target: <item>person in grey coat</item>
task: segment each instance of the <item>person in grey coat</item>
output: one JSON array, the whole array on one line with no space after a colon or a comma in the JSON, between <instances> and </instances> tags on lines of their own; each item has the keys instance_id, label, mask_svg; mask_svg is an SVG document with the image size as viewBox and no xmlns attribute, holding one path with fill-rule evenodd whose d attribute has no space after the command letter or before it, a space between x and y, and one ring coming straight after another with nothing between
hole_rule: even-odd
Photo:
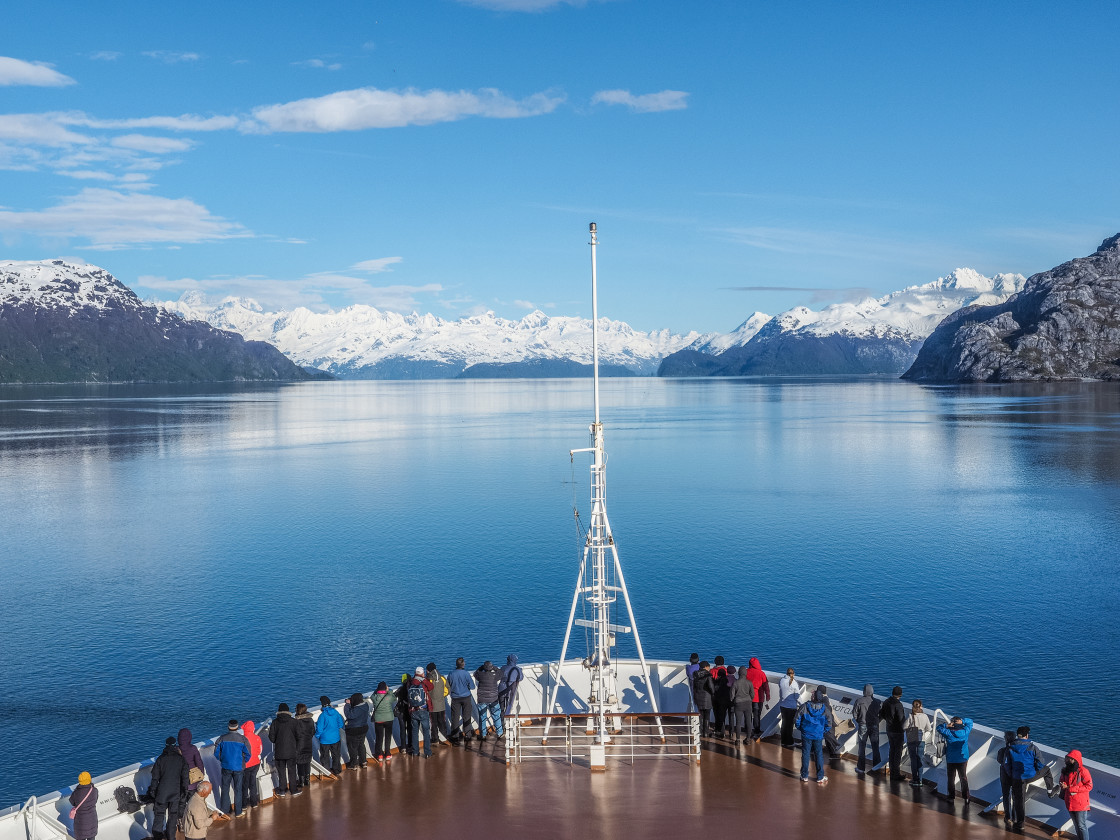
<instances>
[{"instance_id":1,"label":"person in grey coat","mask_svg":"<svg viewBox=\"0 0 1120 840\"><path fill-rule=\"evenodd\" d=\"M747 675L748 669L746 665L738 668L738 677L731 687L730 702L730 727L731 739L733 743L748 742L752 739L753 704L754 687Z\"/></svg>"},{"instance_id":2,"label":"person in grey coat","mask_svg":"<svg viewBox=\"0 0 1120 840\"><path fill-rule=\"evenodd\" d=\"M852 719L857 728L857 758L856 773L863 774L866 770L866 749L869 742L872 748L872 768L877 767L881 762L879 725L880 719L881 701L874 697L874 689L872 684L865 684L862 697L853 704Z\"/></svg>"}]
</instances>

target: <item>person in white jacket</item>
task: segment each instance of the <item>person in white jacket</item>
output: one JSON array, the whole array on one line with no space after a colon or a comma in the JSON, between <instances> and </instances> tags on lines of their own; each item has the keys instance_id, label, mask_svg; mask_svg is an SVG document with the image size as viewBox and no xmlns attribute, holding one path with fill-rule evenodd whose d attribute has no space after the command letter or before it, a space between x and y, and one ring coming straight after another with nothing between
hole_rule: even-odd
<instances>
[{"instance_id":1,"label":"person in white jacket","mask_svg":"<svg viewBox=\"0 0 1120 840\"><path fill-rule=\"evenodd\" d=\"M794 723L800 702L801 685L795 680L795 670L791 667L787 669L786 675L779 680L779 706L781 717L781 746L790 748L794 748Z\"/></svg>"},{"instance_id":2,"label":"person in white jacket","mask_svg":"<svg viewBox=\"0 0 1120 840\"><path fill-rule=\"evenodd\" d=\"M924 784L922 777L924 756L927 743L931 742L933 729L932 720L928 715L924 713L922 700L913 700L912 709L906 718L904 726L908 752L910 760L912 776L909 783L913 787L920 787Z\"/></svg>"}]
</instances>

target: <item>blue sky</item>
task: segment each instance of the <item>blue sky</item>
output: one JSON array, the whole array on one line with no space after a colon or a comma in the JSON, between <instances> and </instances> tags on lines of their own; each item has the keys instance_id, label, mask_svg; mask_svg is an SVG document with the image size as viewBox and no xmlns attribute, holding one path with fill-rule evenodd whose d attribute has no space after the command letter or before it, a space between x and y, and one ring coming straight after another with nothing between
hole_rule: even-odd
<instances>
[{"instance_id":1,"label":"blue sky","mask_svg":"<svg viewBox=\"0 0 1120 840\"><path fill-rule=\"evenodd\" d=\"M185 290L253 296L269 308L360 304L453 317L489 310L514 319L537 307L553 315L589 315L587 222L600 229L600 313L644 329L729 331L751 313L833 302L929 281L958 267L1029 274L1091 251L1119 228L1120 66L1114 55L1120 4L1015 2L910 4L503 0L330 3L82 3L45 1L6 9L0 52L0 259L77 258L101 265L145 296L176 297Z\"/></svg>"}]
</instances>

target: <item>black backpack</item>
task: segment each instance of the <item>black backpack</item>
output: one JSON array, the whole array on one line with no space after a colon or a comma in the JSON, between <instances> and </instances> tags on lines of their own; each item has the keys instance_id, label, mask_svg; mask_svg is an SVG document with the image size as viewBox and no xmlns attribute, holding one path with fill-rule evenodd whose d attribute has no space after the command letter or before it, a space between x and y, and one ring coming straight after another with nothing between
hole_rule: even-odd
<instances>
[{"instance_id":1,"label":"black backpack","mask_svg":"<svg viewBox=\"0 0 1120 840\"><path fill-rule=\"evenodd\" d=\"M118 812L131 814L135 813L141 809L141 804L138 800L135 792L132 788L125 786L120 786L114 790L114 797L117 803Z\"/></svg>"}]
</instances>

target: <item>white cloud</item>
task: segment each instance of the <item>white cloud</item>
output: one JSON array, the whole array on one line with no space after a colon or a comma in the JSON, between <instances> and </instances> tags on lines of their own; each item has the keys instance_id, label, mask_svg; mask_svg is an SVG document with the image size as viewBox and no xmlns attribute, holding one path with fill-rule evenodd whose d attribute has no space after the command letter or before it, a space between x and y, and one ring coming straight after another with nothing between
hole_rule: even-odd
<instances>
[{"instance_id":1,"label":"white cloud","mask_svg":"<svg viewBox=\"0 0 1120 840\"><path fill-rule=\"evenodd\" d=\"M112 138L110 142L111 146L156 154L165 154L190 150L194 145L191 141L172 138L159 137L137 134L128 134Z\"/></svg>"},{"instance_id":2,"label":"white cloud","mask_svg":"<svg viewBox=\"0 0 1120 840\"><path fill-rule=\"evenodd\" d=\"M402 262L403 258L398 256L389 257L373 259L362 261L351 266L352 271L371 273L379 273L391 271L390 266Z\"/></svg>"},{"instance_id":3,"label":"white cloud","mask_svg":"<svg viewBox=\"0 0 1120 840\"><path fill-rule=\"evenodd\" d=\"M75 84L75 80L54 70L51 65L39 62L30 62L6 56L0 56L0 86L18 86L60 87Z\"/></svg>"},{"instance_id":4,"label":"white cloud","mask_svg":"<svg viewBox=\"0 0 1120 840\"><path fill-rule=\"evenodd\" d=\"M102 188L87 188L52 207L38 211L0 210L0 232L29 234L43 237L86 239L94 249L114 249L128 246L161 243L191 243L252 236L241 225L213 215L204 207L187 198L173 199L133 192L123 192Z\"/></svg>"},{"instance_id":5,"label":"white cloud","mask_svg":"<svg viewBox=\"0 0 1120 840\"><path fill-rule=\"evenodd\" d=\"M457 120L472 116L499 118L513 118L533 116L551 112L565 100L563 96L546 93L538 93L521 100L515 100L494 89L484 89L477 92L408 89L403 91L389 91L371 87L338 92L324 96L256 108L252 113L259 126L246 125L244 129L283 132L330 132L421 125Z\"/></svg>"},{"instance_id":6,"label":"white cloud","mask_svg":"<svg viewBox=\"0 0 1120 840\"><path fill-rule=\"evenodd\" d=\"M92 52L89 56L90 60L107 61L114 61L122 57L123 53L118 51L106 50Z\"/></svg>"},{"instance_id":7,"label":"white cloud","mask_svg":"<svg viewBox=\"0 0 1120 840\"><path fill-rule=\"evenodd\" d=\"M176 131L208 131L227 130L237 127L240 122L239 118L234 116L214 116L206 117L189 114L177 116L159 116L110 120L93 118L79 112L67 112L55 116L63 124L99 129L158 129Z\"/></svg>"},{"instance_id":8,"label":"white cloud","mask_svg":"<svg viewBox=\"0 0 1120 840\"><path fill-rule=\"evenodd\" d=\"M67 130L53 114L6 114L0 116L0 140L14 141L22 144L58 147L88 144L96 142L93 138Z\"/></svg>"},{"instance_id":9,"label":"white cloud","mask_svg":"<svg viewBox=\"0 0 1120 840\"><path fill-rule=\"evenodd\" d=\"M169 64L198 61L201 57L198 53L160 50L154 50L141 52L144 56Z\"/></svg>"},{"instance_id":10,"label":"white cloud","mask_svg":"<svg viewBox=\"0 0 1120 840\"><path fill-rule=\"evenodd\" d=\"M91 170L59 170L59 174L72 178L80 180L93 180L110 181L115 180L115 176L108 172Z\"/></svg>"},{"instance_id":11,"label":"white cloud","mask_svg":"<svg viewBox=\"0 0 1120 840\"><path fill-rule=\"evenodd\" d=\"M328 63L321 59L316 58L292 62L293 66L305 67L319 69L326 69L332 71L336 71L342 69L342 64L337 62Z\"/></svg>"},{"instance_id":12,"label":"white cloud","mask_svg":"<svg viewBox=\"0 0 1120 840\"><path fill-rule=\"evenodd\" d=\"M623 105L635 112L646 113L686 109L688 93L683 91L665 90L655 93L639 95L635 95L626 90L617 89L600 91L594 94L591 101L593 105L598 104Z\"/></svg>"}]
</instances>

